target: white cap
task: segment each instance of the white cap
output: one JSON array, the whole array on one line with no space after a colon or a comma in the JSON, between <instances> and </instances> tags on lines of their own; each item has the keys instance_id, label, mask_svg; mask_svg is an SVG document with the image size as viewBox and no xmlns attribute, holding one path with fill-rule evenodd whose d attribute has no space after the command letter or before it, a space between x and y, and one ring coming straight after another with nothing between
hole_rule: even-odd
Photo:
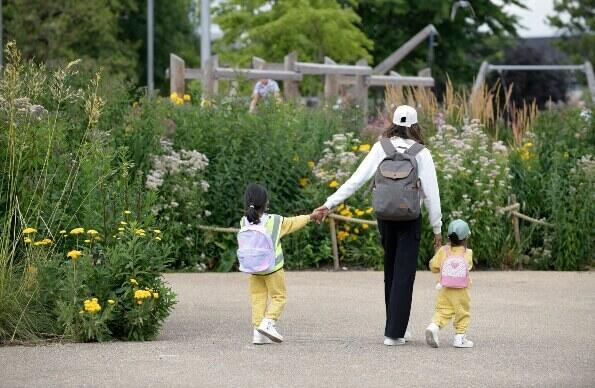
<instances>
[{"instance_id":1,"label":"white cap","mask_svg":"<svg viewBox=\"0 0 595 388\"><path fill-rule=\"evenodd\" d=\"M407 105L402 105L397 107L394 113L393 119L393 123L397 125L406 127L410 127L418 122L417 119L417 114L416 110L412 107Z\"/></svg>"}]
</instances>

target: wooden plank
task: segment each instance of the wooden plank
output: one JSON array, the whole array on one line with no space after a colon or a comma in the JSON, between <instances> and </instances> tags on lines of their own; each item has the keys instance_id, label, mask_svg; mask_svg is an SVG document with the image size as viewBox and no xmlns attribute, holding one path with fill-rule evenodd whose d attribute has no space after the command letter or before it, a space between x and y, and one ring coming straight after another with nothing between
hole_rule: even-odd
<instances>
[{"instance_id":1,"label":"wooden plank","mask_svg":"<svg viewBox=\"0 0 595 388\"><path fill-rule=\"evenodd\" d=\"M338 76L334 74L326 74L324 82L324 96L326 104L334 104L339 93ZM331 58L325 57L325 64L336 64Z\"/></svg>"},{"instance_id":2,"label":"wooden plank","mask_svg":"<svg viewBox=\"0 0 595 388\"><path fill-rule=\"evenodd\" d=\"M174 54L170 53L170 94L176 93L180 96L183 96L185 92L185 63L181 58Z\"/></svg>"},{"instance_id":3,"label":"wooden plank","mask_svg":"<svg viewBox=\"0 0 595 388\"><path fill-rule=\"evenodd\" d=\"M373 74L384 74L390 70L411 52L431 34L438 34L438 32L434 26L430 24L423 29L406 42L383 61L373 69Z\"/></svg>"},{"instance_id":4,"label":"wooden plank","mask_svg":"<svg viewBox=\"0 0 595 388\"><path fill-rule=\"evenodd\" d=\"M591 94L592 101L595 103L595 75L594 73L592 64L588 61L584 63L584 69L587 79L588 86Z\"/></svg>"},{"instance_id":5,"label":"wooden plank","mask_svg":"<svg viewBox=\"0 0 595 388\"><path fill-rule=\"evenodd\" d=\"M386 86L390 85L403 86L412 86L433 87L435 82L432 77L395 76L374 75L370 77L370 86Z\"/></svg>"},{"instance_id":6,"label":"wooden plank","mask_svg":"<svg viewBox=\"0 0 595 388\"><path fill-rule=\"evenodd\" d=\"M231 80L239 77L254 80L265 79L269 79L285 81L285 80L294 81L301 81L303 77L302 74L293 71L277 70L268 70L246 69L216 68L215 73L216 79L224 79Z\"/></svg>"},{"instance_id":7,"label":"wooden plank","mask_svg":"<svg viewBox=\"0 0 595 388\"><path fill-rule=\"evenodd\" d=\"M185 78L189 80L201 80L202 78L202 69L185 68Z\"/></svg>"},{"instance_id":8,"label":"wooden plank","mask_svg":"<svg viewBox=\"0 0 595 388\"><path fill-rule=\"evenodd\" d=\"M356 92L356 100L362 111L363 119L363 125L366 126L368 122L368 96L370 75L355 75L356 81L356 86L355 84ZM366 59L361 59L355 64L358 66L367 66L368 64Z\"/></svg>"},{"instance_id":9,"label":"wooden plank","mask_svg":"<svg viewBox=\"0 0 595 388\"><path fill-rule=\"evenodd\" d=\"M584 71L584 65L488 65L487 71L550 71Z\"/></svg>"},{"instance_id":10,"label":"wooden plank","mask_svg":"<svg viewBox=\"0 0 595 388\"><path fill-rule=\"evenodd\" d=\"M335 272L339 270L339 261L338 246L336 230L335 220L331 218L329 220L329 227L331 236L332 250L334 268Z\"/></svg>"},{"instance_id":11,"label":"wooden plank","mask_svg":"<svg viewBox=\"0 0 595 388\"><path fill-rule=\"evenodd\" d=\"M346 75L371 75L372 71L372 68L368 66L359 66L331 64L323 64L311 63L297 62L297 71L303 74L316 75L325 75L329 74Z\"/></svg>"},{"instance_id":12,"label":"wooden plank","mask_svg":"<svg viewBox=\"0 0 595 388\"><path fill-rule=\"evenodd\" d=\"M214 55L205 62L205 67L203 70L203 98L211 98L217 93L216 80L217 76L216 71L218 68L218 56Z\"/></svg>"},{"instance_id":13,"label":"wooden plank","mask_svg":"<svg viewBox=\"0 0 595 388\"><path fill-rule=\"evenodd\" d=\"M361 224L376 225L378 224L377 221L371 220L367 220L355 218L347 217L332 213L328 215L328 217L337 220L341 221L350 222Z\"/></svg>"},{"instance_id":14,"label":"wooden plank","mask_svg":"<svg viewBox=\"0 0 595 388\"><path fill-rule=\"evenodd\" d=\"M198 225L198 228L202 230L212 231L216 232L227 233L236 233L240 232L238 228L229 228L212 226Z\"/></svg>"},{"instance_id":15,"label":"wooden plank","mask_svg":"<svg viewBox=\"0 0 595 388\"><path fill-rule=\"evenodd\" d=\"M294 100L299 98L299 87L297 82L288 79L284 80L283 89L286 100ZM289 73L297 71L297 52L293 51L284 57L284 67L285 71ZM303 74L295 73L300 75L301 78Z\"/></svg>"},{"instance_id":16,"label":"wooden plank","mask_svg":"<svg viewBox=\"0 0 595 388\"><path fill-rule=\"evenodd\" d=\"M266 62L264 59L254 56L252 58L252 68L254 69L263 70L266 63Z\"/></svg>"},{"instance_id":17,"label":"wooden plank","mask_svg":"<svg viewBox=\"0 0 595 388\"><path fill-rule=\"evenodd\" d=\"M554 225L550 223L527 216L516 211L511 211L511 214L517 217L536 224L548 227L553 227Z\"/></svg>"}]
</instances>

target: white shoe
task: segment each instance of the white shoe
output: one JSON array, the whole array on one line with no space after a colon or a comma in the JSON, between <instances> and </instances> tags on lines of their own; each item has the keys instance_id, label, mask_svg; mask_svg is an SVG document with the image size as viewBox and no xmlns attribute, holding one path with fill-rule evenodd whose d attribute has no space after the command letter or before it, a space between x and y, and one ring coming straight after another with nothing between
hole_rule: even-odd
<instances>
[{"instance_id":1,"label":"white shoe","mask_svg":"<svg viewBox=\"0 0 595 388\"><path fill-rule=\"evenodd\" d=\"M426 343L430 346L434 348L438 348L439 346L439 338L438 334L439 332L439 328L436 324L432 322L426 329L425 334L426 339Z\"/></svg>"},{"instance_id":2,"label":"white shoe","mask_svg":"<svg viewBox=\"0 0 595 388\"><path fill-rule=\"evenodd\" d=\"M275 327L275 321L268 318L266 318L261 321L260 325L256 329L259 333L267 337L271 340L275 342L279 343L283 341L283 337L278 333Z\"/></svg>"},{"instance_id":3,"label":"white shoe","mask_svg":"<svg viewBox=\"0 0 595 388\"><path fill-rule=\"evenodd\" d=\"M471 348L474 346L473 342L467 339L465 334L456 334L454 338L453 345L454 347L459 348Z\"/></svg>"},{"instance_id":4,"label":"white shoe","mask_svg":"<svg viewBox=\"0 0 595 388\"><path fill-rule=\"evenodd\" d=\"M272 343L272 341L267 337L263 335L255 329L253 331L253 338L252 343L257 345L268 344Z\"/></svg>"},{"instance_id":5,"label":"white shoe","mask_svg":"<svg viewBox=\"0 0 595 388\"><path fill-rule=\"evenodd\" d=\"M404 337L403 337L406 342L410 342L412 339L412 335L410 331L409 330L405 330L407 331L405 332Z\"/></svg>"},{"instance_id":6,"label":"white shoe","mask_svg":"<svg viewBox=\"0 0 595 388\"><path fill-rule=\"evenodd\" d=\"M384 341L384 345L391 346L397 346L406 344L406 342L405 338L399 338L395 339L387 337L385 337Z\"/></svg>"}]
</instances>

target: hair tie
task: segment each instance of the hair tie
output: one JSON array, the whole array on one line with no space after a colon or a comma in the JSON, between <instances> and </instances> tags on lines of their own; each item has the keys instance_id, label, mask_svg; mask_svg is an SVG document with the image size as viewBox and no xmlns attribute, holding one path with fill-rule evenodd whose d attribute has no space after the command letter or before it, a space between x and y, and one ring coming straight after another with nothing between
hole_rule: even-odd
<instances>
[{"instance_id":1,"label":"hair tie","mask_svg":"<svg viewBox=\"0 0 595 388\"><path fill-rule=\"evenodd\" d=\"M249 208L255 208L254 205L249 205Z\"/></svg>"}]
</instances>

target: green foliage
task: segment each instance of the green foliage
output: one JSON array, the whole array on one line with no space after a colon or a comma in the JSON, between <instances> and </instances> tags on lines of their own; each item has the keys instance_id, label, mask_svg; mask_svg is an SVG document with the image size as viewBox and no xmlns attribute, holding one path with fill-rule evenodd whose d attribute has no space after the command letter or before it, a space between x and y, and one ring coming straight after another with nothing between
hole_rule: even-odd
<instances>
[{"instance_id":1,"label":"green foliage","mask_svg":"<svg viewBox=\"0 0 595 388\"><path fill-rule=\"evenodd\" d=\"M368 52L372 47L372 42L359 29L360 18L351 8L339 6L336 0L281 0L270 2L264 0L248 1L233 0L221 3L215 11L215 20L221 27L224 33L223 38L217 43L216 48L223 60L236 64L247 64L252 56L259 56L271 62L282 62L285 55L292 51L297 51L299 60L306 61L322 62L326 55L339 62L353 62L363 58L369 58Z\"/></svg>"},{"instance_id":2,"label":"green foliage","mask_svg":"<svg viewBox=\"0 0 595 388\"><path fill-rule=\"evenodd\" d=\"M559 47L570 54L577 62L582 63L587 60L595 64L595 2L592 0L554 0L554 9L557 14L547 18L550 24L560 29L564 32L565 36L559 43Z\"/></svg>"},{"instance_id":3,"label":"green foliage","mask_svg":"<svg viewBox=\"0 0 595 388\"><path fill-rule=\"evenodd\" d=\"M441 81L446 81L446 73L456 83L469 82L473 79L482 60L497 53L507 35L516 36L517 21L515 17L505 12L502 6L489 0L471 1L476 16L475 20L467 21L472 15L468 8L459 8L454 21L450 20L452 1L434 0L415 1L403 0L368 0L364 1L342 0L342 4L349 5L355 2L354 10L361 18L364 33L374 42L373 58L375 63L379 63L427 25L432 24L436 27L440 35L435 48L433 72ZM427 67L428 44L422 45L412 53L395 70L405 74L416 74L418 70ZM500 3L522 5L522 0L505 0ZM479 26L488 27L486 31Z\"/></svg>"}]
</instances>

